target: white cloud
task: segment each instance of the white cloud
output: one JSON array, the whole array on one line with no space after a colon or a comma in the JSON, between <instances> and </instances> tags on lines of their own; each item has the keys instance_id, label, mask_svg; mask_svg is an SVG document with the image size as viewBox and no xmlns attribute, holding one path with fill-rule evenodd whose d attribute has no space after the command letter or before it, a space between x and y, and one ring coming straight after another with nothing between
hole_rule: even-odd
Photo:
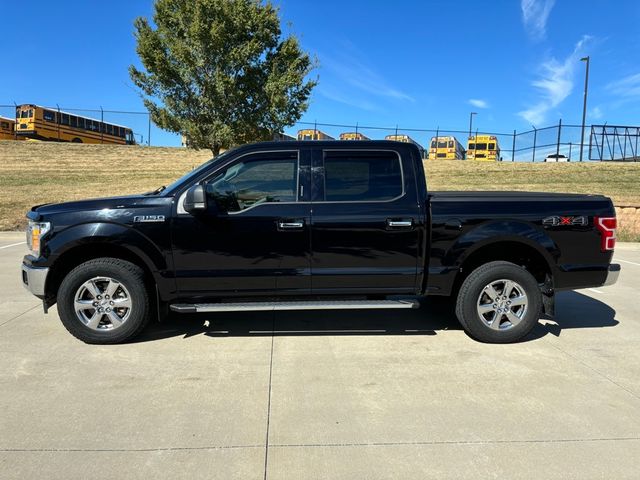
<instances>
[{"instance_id":1,"label":"white cloud","mask_svg":"<svg viewBox=\"0 0 640 480\"><path fill-rule=\"evenodd\" d=\"M368 111L377 111L379 109L374 103L362 98L342 94L338 91L328 87L321 85L318 88L318 93L331 100L353 107Z\"/></svg>"},{"instance_id":2,"label":"white cloud","mask_svg":"<svg viewBox=\"0 0 640 480\"><path fill-rule=\"evenodd\" d=\"M331 59L327 59L323 60L322 64L340 79L343 85L349 85L361 92L375 96L404 101L415 101L412 97L404 92L390 85L386 79L380 74L358 60L355 56L349 55L338 61Z\"/></svg>"},{"instance_id":3,"label":"white cloud","mask_svg":"<svg viewBox=\"0 0 640 480\"><path fill-rule=\"evenodd\" d=\"M604 114L602 110L599 106L595 106L595 107L589 110L588 113L589 118L593 120L598 120L603 118Z\"/></svg>"},{"instance_id":4,"label":"white cloud","mask_svg":"<svg viewBox=\"0 0 640 480\"><path fill-rule=\"evenodd\" d=\"M480 99L469 99L468 102L469 104L478 108L489 108L489 105L487 101Z\"/></svg>"},{"instance_id":5,"label":"white cloud","mask_svg":"<svg viewBox=\"0 0 640 480\"><path fill-rule=\"evenodd\" d=\"M546 35L546 26L549 15L555 3L555 0L521 0L522 19L525 29L531 38L535 40L542 40Z\"/></svg>"},{"instance_id":6,"label":"white cloud","mask_svg":"<svg viewBox=\"0 0 640 480\"><path fill-rule=\"evenodd\" d=\"M539 125L545 121L547 113L559 105L571 94L574 84L573 78L581 56L585 44L592 38L588 36L583 36L581 40L577 43L572 53L562 61L552 58L542 63L539 67L539 78L530 83L542 94L540 100L532 106L525 110L517 114L530 123L535 125Z\"/></svg>"},{"instance_id":7,"label":"white cloud","mask_svg":"<svg viewBox=\"0 0 640 480\"><path fill-rule=\"evenodd\" d=\"M612 93L621 97L629 98L640 97L640 73L637 73L609 83L605 88Z\"/></svg>"}]
</instances>

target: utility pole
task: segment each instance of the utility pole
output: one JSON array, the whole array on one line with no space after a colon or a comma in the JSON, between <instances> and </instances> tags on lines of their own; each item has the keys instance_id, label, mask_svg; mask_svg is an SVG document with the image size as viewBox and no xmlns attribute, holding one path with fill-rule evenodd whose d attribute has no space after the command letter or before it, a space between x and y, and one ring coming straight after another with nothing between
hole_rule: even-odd
<instances>
[{"instance_id":1,"label":"utility pole","mask_svg":"<svg viewBox=\"0 0 640 480\"><path fill-rule=\"evenodd\" d=\"M586 61L585 82L584 90L583 107L582 121L581 130L580 157L580 162L584 161L583 160L584 135L586 119L587 100L588 86L589 71L590 63L590 56L587 56L580 59L580 61Z\"/></svg>"},{"instance_id":2,"label":"utility pole","mask_svg":"<svg viewBox=\"0 0 640 480\"><path fill-rule=\"evenodd\" d=\"M472 129L473 115L477 115L477 112L470 112L469 132L469 137L471 137L472 131Z\"/></svg>"},{"instance_id":3,"label":"utility pole","mask_svg":"<svg viewBox=\"0 0 640 480\"><path fill-rule=\"evenodd\" d=\"M472 129L473 116L478 114L476 113L478 112L470 112L469 131L469 133L467 141L467 147L469 144L469 140L471 139ZM474 154L475 152L475 141L474 143ZM436 141L437 143L437 139L436 137ZM465 153L465 157L467 157L466 155ZM474 157L475 159L475 154Z\"/></svg>"}]
</instances>

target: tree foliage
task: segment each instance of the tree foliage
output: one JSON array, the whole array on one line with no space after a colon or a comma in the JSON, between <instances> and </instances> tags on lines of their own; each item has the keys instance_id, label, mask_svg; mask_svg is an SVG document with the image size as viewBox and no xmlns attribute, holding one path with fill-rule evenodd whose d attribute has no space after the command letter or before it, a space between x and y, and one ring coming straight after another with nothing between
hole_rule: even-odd
<instances>
[{"instance_id":1,"label":"tree foliage","mask_svg":"<svg viewBox=\"0 0 640 480\"><path fill-rule=\"evenodd\" d=\"M139 17L134 22L138 54L145 70L130 66L130 77L143 93L143 99L154 123L164 129L185 135L189 145L195 148L210 148L215 155L223 148L253 141L269 139L286 126L294 124L306 110L310 93L317 82L307 77L314 67L314 61L303 51L294 35L283 37L277 7L257 0L155 0L153 26L147 18Z\"/></svg>"}]
</instances>

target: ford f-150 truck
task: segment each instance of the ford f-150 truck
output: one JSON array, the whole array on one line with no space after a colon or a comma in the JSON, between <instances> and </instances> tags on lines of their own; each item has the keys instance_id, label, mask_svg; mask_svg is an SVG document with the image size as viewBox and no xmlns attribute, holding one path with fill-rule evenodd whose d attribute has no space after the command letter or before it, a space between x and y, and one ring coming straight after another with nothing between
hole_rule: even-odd
<instances>
[{"instance_id":1,"label":"ford f-150 truck","mask_svg":"<svg viewBox=\"0 0 640 480\"><path fill-rule=\"evenodd\" d=\"M555 291L614 284L621 267L611 263L616 235L615 211L610 199L599 195L504 192L429 192L420 153L415 145L384 141L316 141L312 142L275 142L247 145L223 153L168 186L144 194L37 206L28 212L27 240L31 253L23 258L22 283L43 302L45 311L57 302L60 319L71 334L86 342L100 344L123 342L139 334L151 319L160 319L171 313L271 310L416 308L419 295L449 296L455 300L456 316L468 334L479 341L502 343L523 339L543 315L553 315Z\"/></svg>"}]
</instances>

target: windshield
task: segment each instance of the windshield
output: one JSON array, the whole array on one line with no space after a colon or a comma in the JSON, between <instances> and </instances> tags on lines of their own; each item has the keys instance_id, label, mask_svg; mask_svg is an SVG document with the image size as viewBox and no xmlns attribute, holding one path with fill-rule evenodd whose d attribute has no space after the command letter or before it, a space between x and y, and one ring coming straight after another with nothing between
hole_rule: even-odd
<instances>
[{"instance_id":1,"label":"windshield","mask_svg":"<svg viewBox=\"0 0 640 480\"><path fill-rule=\"evenodd\" d=\"M161 191L169 195L174 193L173 191L182 184L198 177L200 173L209 167L210 165L223 159L231 153L236 149L231 149L222 153L197 167L192 170L170 184L165 188Z\"/></svg>"}]
</instances>

